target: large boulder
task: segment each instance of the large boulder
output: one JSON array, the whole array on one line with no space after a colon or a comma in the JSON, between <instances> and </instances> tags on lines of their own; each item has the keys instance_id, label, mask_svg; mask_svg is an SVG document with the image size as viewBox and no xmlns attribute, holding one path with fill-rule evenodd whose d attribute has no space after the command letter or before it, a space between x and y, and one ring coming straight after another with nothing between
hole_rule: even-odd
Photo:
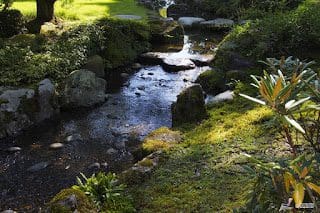
<instances>
[{"instance_id":1,"label":"large boulder","mask_svg":"<svg viewBox=\"0 0 320 213\"><path fill-rule=\"evenodd\" d=\"M184 30L182 26L176 21L175 21L171 18L163 18L155 17L154 19L150 21L151 29L151 33L152 37L151 38L151 42L155 44L171 44L180 45L182 50L184 39Z\"/></svg>"},{"instance_id":2,"label":"large boulder","mask_svg":"<svg viewBox=\"0 0 320 213\"><path fill-rule=\"evenodd\" d=\"M173 127L186 123L191 123L198 122L206 118L207 117L207 113L205 105L205 101L203 91L201 85L197 84L186 89L180 94L178 95L177 100L174 104L173 102L171 109L172 113L172 123Z\"/></svg>"},{"instance_id":3,"label":"large boulder","mask_svg":"<svg viewBox=\"0 0 320 213\"><path fill-rule=\"evenodd\" d=\"M94 55L94 56L89 57L86 63L83 68L84 69L88 70L96 74L97 77L101 78L105 78L105 66L104 61L102 57L98 55Z\"/></svg>"},{"instance_id":4,"label":"large boulder","mask_svg":"<svg viewBox=\"0 0 320 213\"><path fill-rule=\"evenodd\" d=\"M180 3L182 4L174 4L168 7L167 12L168 17L171 17L175 19L179 19L179 17L192 16L193 16L193 14L192 10L191 10L189 5L184 3Z\"/></svg>"},{"instance_id":5,"label":"large boulder","mask_svg":"<svg viewBox=\"0 0 320 213\"><path fill-rule=\"evenodd\" d=\"M183 27L188 28L195 27L199 26L201 22L205 22L205 19L197 17L181 17L178 19L179 25L180 23Z\"/></svg>"},{"instance_id":6,"label":"large boulder","mask_svg":"<svg viewBox=\"0 0 320 213\"><path fill-rule=\"evenodd\" d=\"M80 107L89 107L101 103L105 101L105 95L106 81L103 79L97 77L96 74L88 70L78 70L74 71L68 76L66 80L65 85L63 96L63 106L67 108Z\"/></svg>"},{"instance_id":7,"label":"large boulder","mask_svg":"<svg viewBox=\"0 0 320 213\"><path fill-rule=\"evenodd\" d=\"M55 114L59 113L59 107L56 100L57 100L55 89L55 87L49 79L45 79L39 83L38 88L34 89L24 88L8 88L0 87L0 138L3 138L7 136L12 136L17 134L21 131L35 124L37 124L47 119L52 118Z\"/></svg>"}]
</instances>

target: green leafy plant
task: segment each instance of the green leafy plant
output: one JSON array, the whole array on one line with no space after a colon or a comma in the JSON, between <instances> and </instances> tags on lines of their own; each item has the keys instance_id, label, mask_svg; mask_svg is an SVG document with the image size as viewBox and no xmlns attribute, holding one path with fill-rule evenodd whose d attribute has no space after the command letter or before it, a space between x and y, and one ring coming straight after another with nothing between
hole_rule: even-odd
<instances>
[{"instance_id":1,"label":"green leafy plant","mask_svg":"<svg viewBox=\"0 0 320 213\"><path fill-rule=\"evenodd\" d=\"M286 202L292 197L295 203L295 208L299 208L305 199L305 193L307 192L309 197L314 204L316 212L317 210L316 195L320 196L320 186L314 182L314 178L317 173L312 171L316 163L315 158L307 159L305 155L302 155L290 161L270 162L263 162L247 154L244 154L254 166L252 167L245 166L245 169L251 174L257 178L254 184L254 190L249 195L250 201L248 203L246 208L251 210L270 211L271 209L275 210L280 204L280 202ZM313 192L317 193L315 196Z\"/></svg>"},{"instance_id":2,"label":"green leafy plant","mask_svg":"<svg viewBox=\"0 0 320 213\"><path fill-rule=\"evenodd\" d=\"M125 185L121 184L119 184L118 179L117 179L115 174L110 173L106 174L101 172L96 175L97 174L93 174L90 178L88 178L83 174L81 172L81 175L83 180L81 180L81 178L77 177L77 184L79 185L73 186L74 189L78 189L82 191L93 200L96 205L101 208L102 207L107 204L111 205L115 205L118 198L121 197L125 187Z\"/></svg>"},{"instance_id":3,"label":"green leafy plant","mask_svg":"<svg viewBox=\"0 0 320 213\"><path fill-rule=\"evenodd\" d=\"M244 94L239 95L243 97L259 104L267 106L275 112L276 118L280 121L281 127L284 132L287 142L291 147L294 154L296 154L296 150L290 131L290 124L303 134L305 131L298 122L294 119L293 114L302 104L310 99L310 97L307 97L296 100L300 91L305 87L305 83L302 79L304 75L308 71L304 71L299 74L295 73L289 79L284 76L282 72L278 69L278 75L269 74L265 71L263 77L251 76L256 84L251 84L258 89L261 99L251 97ZM306 82L311 81L310 77Z\"/></svg>"}]
</instances>

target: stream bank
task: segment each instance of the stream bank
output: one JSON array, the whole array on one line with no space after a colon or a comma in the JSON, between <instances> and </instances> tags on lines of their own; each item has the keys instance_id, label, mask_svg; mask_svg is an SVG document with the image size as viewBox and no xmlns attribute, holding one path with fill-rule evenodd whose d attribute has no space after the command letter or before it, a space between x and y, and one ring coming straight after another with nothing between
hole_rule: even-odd
<instances>
[{"instance_id":1,"label":"stream bank","mask_svg":"<svg viewBox=\"0 0 320 213\"><path fill-rule=\"evenodd\" d=\"M162 126L171 127L171 104L176 100L176 96L185 88L193 85L199 74L211 68L207 67L200 67L178 72L167 72L159 65L148 65L141 68L129 76L120 89L108 95L105 103L91 110L85 110L62 114L60 119L54 122L49 122L45 125L27 131L18 137L0 142L1 155L0 162L1 184L1 209L13 209L23 211L30 211L35 210L42 206L61 189L69 187L75 183L75 177L81 172L88 175L99 170L107 172L120 172L132 166L136 161L131 152L138 146L140 141L151 131ZM195 32L186 37L184 47L177 55L184 57L190 54L197 54L199 47L206 46L213 50L217 44L212 42L221 38L213 34L200 36ZM22 150L15 149L8 152L9 147L18 147ZM158 48L153 51L160 51Z\"/></svg>"}]
</instances>

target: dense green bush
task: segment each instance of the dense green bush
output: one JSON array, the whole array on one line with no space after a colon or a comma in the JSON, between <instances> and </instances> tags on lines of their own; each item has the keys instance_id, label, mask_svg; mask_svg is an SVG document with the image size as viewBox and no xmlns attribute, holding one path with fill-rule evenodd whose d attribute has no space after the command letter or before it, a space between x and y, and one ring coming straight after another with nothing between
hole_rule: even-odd
<instances>
[{"instance_id":1,"label":"dense green bush","mask_svg":"<svg viewBox=\"0 0 320 213\"><path fill-rule=\"evenodd\" d=\"M134 60L137 55L148 48L149 30L148 26L143 24L124 21L103 20L97 23L88 25L82 25L64 33L56 39L46 39L42 36L23 35L10 39L0 46L0 85L26 85L36 83L46 77L48 77L58 82L63 79L71 72L82 67L89 55L99 54L103 56L110 68L115 68Z\"/></svg>"},{"instance_id":2,"label":"dense green bush","mask_svg":"<svg viewBox=\"0 0 320 213\"><path fill-rule=\"evenodd\" d=\"M0 12L0 37L10 37L17 34L21 32L22 29L24 24L22 15L20 11L16 10L3 10L1 11Z\"/></svg>"},{"instance_id":3,"label":"dense green bush","mask_svg":"<svg viewBox=\"0 0 320 213\"><path fill-rule=\"evenodd\" d=\"M202 1L188 0L178 0L178 4L181 2L191 6L190 8L193 8L196 13L201 14L206 14L217 17L233 18L234 19L262 17L265 13L272 13L280 11L285 11L293 9L297 7L303 0L249 0L251 1L245 0L223 0L225 1L217 0L206 0Z\"/></svg>"},{"instance_id":4,"label":"dense green bush","mask_svg":"<svg viewBox=\"0 0 320 213\"><path fill-rule=\"evenodd\" d=\"M294 55L305 58L307 53L320 47L320 24L319 20L320 14L320 3L316 1L308 1L300 5L296 10L285 13L278 13L253 22L250 22L242 26L236 27L224 40L220 45L216 58L216 65L224 69L228 69L228 58L231 52L236 52L254 61L258 61L267 57L276 56L276 57ZM309 51L305 52L307 48Z\"/></svg>"}]
</instances>

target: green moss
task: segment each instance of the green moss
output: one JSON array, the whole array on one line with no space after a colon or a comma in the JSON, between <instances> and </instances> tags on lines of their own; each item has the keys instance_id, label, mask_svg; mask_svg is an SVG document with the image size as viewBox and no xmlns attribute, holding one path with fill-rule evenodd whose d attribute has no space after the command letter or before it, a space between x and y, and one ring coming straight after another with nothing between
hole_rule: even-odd
<instances>
[{"instance_id":1,"label":"green moss","mask_svg":"<svg viewBox=\"0 0 320 213\"><path fill-rule=\"evenodd\" d=\"M167 150L171 148L181 141L182 137L180 132L178 131L173 131L166 127L162 127L150 133L144 140L142 146L143 149L149 152L153 152L161 150Z\"/></svg>"},{"instance_id":2,"label":"green moss","mask_svg":"<svg viewBox=\"0 0 320 213\"><path fill-rule=\"evenodd\" d=\"M59 202L63 201L67 198L72 195L76 195L77 204L77 208L78 212L82 213L97 212L97 211L94 205L89 199L82 191L74 189L68 188L69 189L65 189L60 192L52 199L48 205L49 212L56 213L64 212L68 213L72 211L66 207L59 204Z\"/></svg>"},{"instance_id":3,"label":"green moss","mask_svg":"<svg viewBox=\"0 0 320 213\"><path fill-rule=\"evenodd\" d=\"M287 148L284 143L274 140L275 129L270 125L272 114L270 110L264 107L259 107L237 96L233 101L215 105L208 108L209 118L198 125L190 124L178 127L178 129L183 132L184 141L164 153L166 161L162 161L157 169L151 174L150 179L136 185L131 186L129 190L135 201L137 211L142 212L183 212L232 212L234 209L245 205L246 201L246 196L252 188L252 177L241 166L247 163L246 159L241 153L245 152L257 156L267 156L271 158L277 158L283 156ZM238 86L241 92L252 93L243 86ZM271 153L270 149L275 151Z\"/></svg>"},{"instance_id":4,"label":"green moss","mask_svg":"<svg viewBox=\"0 0 320 213\"><path fill-rule=\"evenodd\" d=\"M153 167L153 161L150 159L147 158L143 159L144 160L138 162L139 165L145 167Z\"/></svg>"},{"instance_id":5,"label":"green moss","mask_svg":"<svg viewBox=\"0 0 320 213\"><path fill-rule=\"evenodd\" d=\"M200 84L205 92L212 94L217 94L225 90L226 88L226 84L225 75L223 72L211 70L207 70L209 71L206 71L199 76L196 82Z\"/></svg>"}]
</instances>

